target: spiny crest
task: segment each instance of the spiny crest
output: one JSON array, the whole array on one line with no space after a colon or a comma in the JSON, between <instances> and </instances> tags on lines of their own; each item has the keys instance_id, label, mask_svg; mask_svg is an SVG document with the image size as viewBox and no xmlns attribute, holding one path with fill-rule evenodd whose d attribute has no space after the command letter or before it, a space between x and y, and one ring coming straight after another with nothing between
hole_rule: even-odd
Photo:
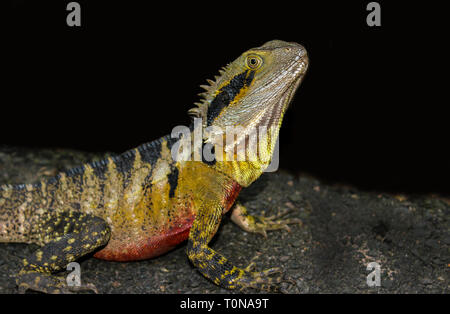
<instances>
[{"instance_id":1,"label":"spiny crest","mask_svg":"<svg viewBox=\"0 0 450 314\"><path fill-rule=\"evenodd\" d=\"M219 89L222 82L228 79L229 75L230 77L231 64L229 64L219 70L219 75L214 76L214 80L208 79L206 80L208 84L206 85L199 85L204 91L198 94L201 98L199 102L194 103L195 107L194 107L187 111L190 116L198 118L202 118L204 123L206 123L207 115L207 111L210 104L216 95Z\"/></svg>"}]
</instances>

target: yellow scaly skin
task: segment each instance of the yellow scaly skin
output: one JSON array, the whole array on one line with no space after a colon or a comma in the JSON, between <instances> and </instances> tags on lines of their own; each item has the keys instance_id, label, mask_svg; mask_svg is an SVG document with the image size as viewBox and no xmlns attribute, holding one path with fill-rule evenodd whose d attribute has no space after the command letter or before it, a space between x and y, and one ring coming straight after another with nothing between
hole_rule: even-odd
<instances>
[{"instance_id":1,"label":"yellow scaly skin","mask_svg":"<svg viewBox=\"0 0 450 314\"><path fill-rule=\"evenodd\" d=\"M224 161L215 161L214 169L237 182L240 186L247 187L261 175L270 162L284 114L307 70L308 60L305 48L297 44L275 40L246 52L225 68L216 81L205 87L204 100L190 112L203 119L203 129L209 126L224 130L228 127L241 127L243 132L238 134L231 147L226 145L226 139L219 135L219 145L214 144L216 159ZM274 278L269 276L280 271L277 267L260 272L252 272L249 268L243 269L233 265L219 253L207 246L209 242L220 224L223 208L213 197L201 204L189 235L187 252L190 259L203 275L212 280L217 284L230 289L251 287L259 289L267 288L280 281L281 277ZM251 130L262 126L266 128L264 147L259 146L258 157L243 161L238 161L233 147L238 143L243 143ZM233 213L232 220L248 231L257 232L265 235L265 231L283 228L289 223L299 223L295 219L274 223L258 223L256 218L249 215L241 205ZM231 81L241 74L247 78L252 75L252 80L238 91L232 101L219 111L211 110L218 95L229 86ZM213 139L215 132L206 133L205 141L216 143L217 139ZM257 152L249 150L246 145L245 150L246 156L255 156ZM232 160L226 158L231 148L234 152ZM211 112L215 115L212 119ZM223 158L218 158L220 153Z\"/></svg>"},{"instance_id":2,"label":"yellow scaly skin","mask_svg":"<svg viewBox=\"0 0 450 314\"><path fill-rule=\"evenodd\" d=\"M187 159L174 159L173 149L178 140L167 136L114 157L63 172L54 178L34 184L0 187L0 242L21 242L38 244L42 247L23 261L23 266L16 279L21 292L30 289L50 293L69 292L73 289L67 286L64 279L53 274L63 270L67 264L91 252L95 252L95 257L115 261L127 261L151 258L166 252L188 238L187 255L202 274L220 286L232 289L250 287L262 289L277 283L281 280L270 276L279 270L275 268L260 272L252 272L249 267L244 269L236 267L208 246L220 223L222 215L230 209L242 187L247 187L261 175L270 162L284 114L307 69L308 61L305 49L297 44L275 40L246 52L220 71L220 76L203 88L202 101L189 112L202 122L191 129L186 138L194 141L199 130L202 135L201 144L214 146L215 161L196 160L197 151L190 152ZM258 219L248 214L244 207L238 205L231 219L246 230L265 235L266 230L286 229L288 223L299 223L295 220L275 221L269 218ZM268 131L258 136L259 149L244 144L246 160L239 160L233 146L248 142L250 130L264 126ZM228 143L226 135L217 131L236 126L242 128ZM96 289L93 285L88 284L76 289Z\"/></svg>"}]
</instances>

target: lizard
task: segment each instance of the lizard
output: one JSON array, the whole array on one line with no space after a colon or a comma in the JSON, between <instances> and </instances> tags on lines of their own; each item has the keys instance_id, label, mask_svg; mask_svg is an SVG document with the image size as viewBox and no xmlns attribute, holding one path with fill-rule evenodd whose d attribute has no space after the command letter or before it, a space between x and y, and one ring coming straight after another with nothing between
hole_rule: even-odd
<instances>
[{"instance_id":1,"label":"lizard","mask_svg":"<svg viewBox=\"0 0 450 314\"><path fill-rule=\"evenodd\" d=\"M246 288L263 289L280 283L284 279L274 276L282 271L277 266L260 272L252 270L254 262L245 268L238 267L208 245L217 230L223 215L231 209L241 189L247 187L261 175L270 163L284 115L308 68L308 56L304 47L297 43L274 40L248 50L219 71L219 75L202 87L201 99L188 113L200 122L189 126L189 132L178 138L168 135L117 155L61 172L55 176L36 183L0 186L0 242L13 242L32 243L39 245L37 250L22 260L16 279L19 292L33 290L48 293L69 293L74 291L58 273L68 264L90 253L96 258L113 261L133 261L153 258L167 252L187 240L186 253L193 266L204 276L220 286L229 289ZM250 215L244 206L237 203L231 214L231 220L247 231L266 235L267 230L288 229L287 224L299 223L298 219ZM258 139L259 147L244 145L245 156L253 156L257 153L264 158L237 159L233 144L249 142L249 130L257 127L267 130ZM200 152L195 149L180 149L181 140L195 139L195 134L200 134L201 150L208 146L215 158L174 158L178 156L191 157ZM218 130L238 125L243 131L233 135L229 142ZM76 288L96 290L94 285L86 284ZM173 154L174 148L178 145L179 155Z\"/></svg>"}]
</instances>

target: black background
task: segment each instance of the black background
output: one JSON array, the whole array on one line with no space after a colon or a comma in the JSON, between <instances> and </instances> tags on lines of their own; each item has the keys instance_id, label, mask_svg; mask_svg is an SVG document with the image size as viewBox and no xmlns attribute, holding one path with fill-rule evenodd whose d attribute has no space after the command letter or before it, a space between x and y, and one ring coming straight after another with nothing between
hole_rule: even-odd
<instances>
[{"instance_id":1,"label":"black background","mask_svg":"<svg viewBox=\"0 0 450 314\"><path fill-rule=\"evenodd\" d=\"M310 61L309 71L286 116L281 132L281 167L295 173L309 173L327 181L353 184L361 188L395 192L441 193L448 194L449 165L448 160L448 100L437 96L447 89L447 79L440 79L438 74L446 74L441 56L446 56L445 42L449 40L444 27L445 18L439 16L443 9L436 4L414 3L407 1L380 1L382 27L368 27L366 23L366 5L371 1L254 1L246 3L222 2L79 1L82 11L82 27L66 26L66 1L9 0L2 3L1 76L0 144L33 147L62 147L93 151L121 152L169 133L175 125L188 125L190 120L186 112L198 98L197 93L202 91L198 86L217 74L218 69L234 59L244 51L272 39L300 42L308 50Z\"/></svg>"}]
</instances>

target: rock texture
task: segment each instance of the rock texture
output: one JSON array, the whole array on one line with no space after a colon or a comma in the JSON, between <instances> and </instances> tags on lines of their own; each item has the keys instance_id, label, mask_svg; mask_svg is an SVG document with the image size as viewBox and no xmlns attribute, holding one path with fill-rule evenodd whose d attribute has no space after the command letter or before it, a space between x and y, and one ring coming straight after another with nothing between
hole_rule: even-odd
<instances>
[{"instance_id":1,"label":"rock texture","mask_svg":"<svg viewBox=\"0 0 450 314\"><path fill-rule=\"evenodd\" d=\"M330 186L308 176L295 176L280 171L263 175L258 181L241 193L240 200L254 213L276 214L280 210L291 209L290 217L302 218L303 226L292 226L291 231L270 232L267 239L257 235L244 232L232 223L227 215L211 245L237 265L244 266L257 254L256 267L262 269L274 266L281 266L290 280L282 284L280 292L287 293L449 293L450 249L449 216L450 208L448 200L434 196L392 195L360 191L355 188L344 186ZM190 264L185 253L185 245L180 245L176 250L152 260L126 263L104 262L88 256L81 261L81 281L95 283L100 293L235 293L218 287L199 274ZM0 151L0 184L30 183L54 175L60 170L103 157L105 154L91 154L66 150L31 150L2 147ZM15 275L19 269L21 259L38 247L33 245L0 243L0 293L17 293ZM380 287L368 287L367 277L371 271L366 266L375 261L380 267Z\"/></svg>"}]
</instances>

